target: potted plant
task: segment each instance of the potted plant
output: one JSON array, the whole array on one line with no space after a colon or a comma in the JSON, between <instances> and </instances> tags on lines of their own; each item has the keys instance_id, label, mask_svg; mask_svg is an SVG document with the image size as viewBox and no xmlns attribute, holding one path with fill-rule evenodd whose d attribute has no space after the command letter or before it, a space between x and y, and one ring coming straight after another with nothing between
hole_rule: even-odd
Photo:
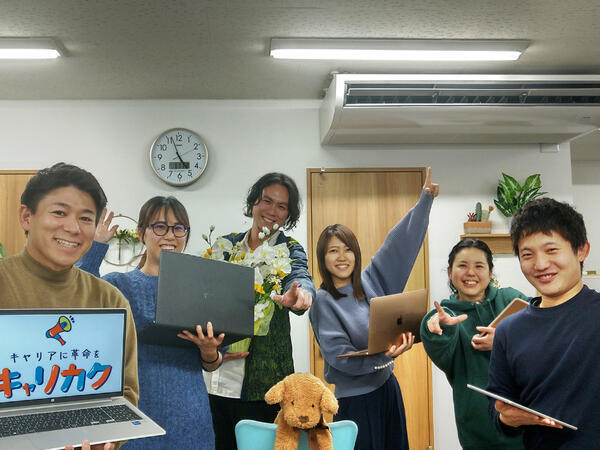
<instances>
[{"instance_id":1,"label":"potted plant","mask_svg":"<svg viewBox=\"0 0 600 450\"><path fill-rule=\"evenodd\" d=\"M522 186L515 178L502 172L503 180L499 181L497 189L497 198L494 202L499 211L507 217L512 217L519 208L529 201L546 194L546 192L540 192L541 186L541 181L540 174L529 175Z\"/></svg>"},{"instance_id":2,"label":"potted plant","mask_svg":"<svg viewBox=\"0 0 600 450\"><path fill-rule=\"evenodd\" d=\"M2 243L0 243L0 259L5 258L7 255L6 250Z\"/></svg>"},{"instance_id":3,"label":"potted plant","mask_svg":"<svg viewBox=\"0 0 600 450\"><path fill-rule=\"evenodd\" d=\"M476 205L475 212L467 213L468 221L464 223L464 230L465 234L487 234L491 232L491 223L492 222L488 221L490 212L495 208L490 205L487 209L483 210L480 202L477 202Z\"/></svg>"}]
</instances>

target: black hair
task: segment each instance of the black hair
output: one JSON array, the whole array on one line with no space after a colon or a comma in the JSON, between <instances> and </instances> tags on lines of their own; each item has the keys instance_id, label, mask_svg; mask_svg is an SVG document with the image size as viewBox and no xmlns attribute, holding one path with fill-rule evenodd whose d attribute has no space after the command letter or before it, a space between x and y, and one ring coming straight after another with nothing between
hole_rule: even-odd
<instances>
[{"instance_id":1,"label":"black hair","mask_svg":"<svg viewBox=\"0 0 600 450\"><path fill-rule=\"evenodd\" d=\"M473 248L478 249L484 252L490 272L493 270L493 255L490 249L487 244L483 241L478 239L467 238L460 241L454 246L449 254L448 261L448 267L451 269L455 259L457 253L463 249L468 248ZM457 293L458 291L449 279L449 286L452 292Z\"/></svg>"},{"instance_id":2,"label":"black hair","mask_svg":"<svg viewBox=\"0 0 600 450\"><path fill-rule=\"evenodd\" d=\"M332 295L336 300L344 296L335 286L331 274L325 264L325 257L327 252L327 248L331 238L336 237L346 245L347 245L354 254L355 259L353 272L351 276L354 296L357 300L362 300L366 298L362 287L361 274L361 253L357 238L353 232L347 226L340 224L334 224L326 227L322 232L319 237L317 245L317 255L318 267L322 282L320 287Z\"/></svg>"},{"instance_id":3,"label":"black hair","mask_svg":"<svg viewBox=\"0 0 600 450\"><path fill-rule=\"evenodd\" d=\"M98 181L91 173L76 166L62 162L54 164L52 167L42 169L29 180L21 196L21 204L26 206L31 212L35 214L40 201L50 192L56 189L72 186L88 194L92 199L96 208L96 212L95 223L98 224L100 214L106 206L107 201L106 196Z\"/></svg>"},{"instance_id":4,"label":"black hair","mask_svg":"<svg viewBox=\"0 0 600 450\"><path fill-rule=\"evenodd\" d=\"M554 231L561 235L564 239L568 241L575 254L587 241L587 235L583 216L570 205L548 197L543 197L528 202L516 212L511 223L510 232L514 253L519 257L519 242L523 238L539 232L549 235ZM580 266L583 267L583 261Z\"/></svg>"},{"instance_id":5,"label":"black hair","mask_svg":"<svg viewBox=\"0 0 600 450\"><path fill-rule=\"evenodd\" d=\"M188 233L186 237L185 245L187 246L191 233L189 217L185 208L181 202L172 196L165 197L163 196L155 196L144 203L140 209L137 226L139 239L143 242L145 232L153 219L162 212L164 212L165 217L171 210L179 223L188 227ZM145 251L138 264L138 268L144 267L147 256L147 252Z\"/></svg>"},{"instance_id":6,"label":"black hair","mask_svg":"<svg viewBox=\"0 0 600 450\"><path fill-rule=\"evenodd\" d=\"M247 197L245 202L244 213L245 217L252 217L252 213L253 207L259 203L262 197L263 191L266 187L276 184L284 186L287 190L289 195L288 206L288 216L284 224L284 228L288 229L293 229L297 224L300 214L301 205L299 192L296 184L292 178L282 173L272 172L264 175L257 180L248 191Z\"/></svg>"}]
</instances>

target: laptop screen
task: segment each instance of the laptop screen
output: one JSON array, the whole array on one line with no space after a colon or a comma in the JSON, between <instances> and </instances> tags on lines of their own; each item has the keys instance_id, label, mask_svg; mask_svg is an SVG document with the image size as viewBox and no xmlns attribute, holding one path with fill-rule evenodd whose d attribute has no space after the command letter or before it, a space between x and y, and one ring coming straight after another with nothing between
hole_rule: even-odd
<instances>
[{"instance_id":1,"label":"laptop screen","mask_svg":"<svg viewBox=\"0 0 600 450\"><path fill-rule=\"evenodd\" d=\"M0 327L2 337L0 341L0 408L31 403L46 403L87 398L94 396L122 395L126 314L126 309L46 309L42 310L0 310Z\"/></svg>"}]
</instances>

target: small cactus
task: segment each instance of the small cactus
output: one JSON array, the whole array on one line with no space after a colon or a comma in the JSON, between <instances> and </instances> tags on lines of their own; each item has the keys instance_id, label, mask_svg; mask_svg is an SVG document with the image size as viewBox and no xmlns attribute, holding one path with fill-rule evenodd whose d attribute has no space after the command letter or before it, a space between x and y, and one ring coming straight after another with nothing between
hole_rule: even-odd
<instances>
[{"instance_id":1,"label":"small cactus","mask_svg":"<svg viewBox=\"0 0 600 450\"><path fill-rule=\"evenodd\" d=\"M482 206L480 202L477 202L476 204L475 213L476 217L475 221L480 222L482 219Z\"/></svg>"}]
</instances>

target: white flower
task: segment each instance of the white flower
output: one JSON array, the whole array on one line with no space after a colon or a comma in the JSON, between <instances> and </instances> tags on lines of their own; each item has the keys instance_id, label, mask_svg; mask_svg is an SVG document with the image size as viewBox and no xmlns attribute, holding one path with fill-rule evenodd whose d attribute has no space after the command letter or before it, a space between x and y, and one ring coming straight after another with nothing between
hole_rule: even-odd
<instances>
[{"instance_id":1,"label":"white flower","mask_svg":"<svg viewBox=\"0 0 600 450\"><path fill-rule=\"evenodd\" d=\"M267 237L270 233L270 231L265 225L262 229L262 230Z\"/></svg>"},{"instance_id":2,"label":"white flower","mask_svg":"<svg viewBox=\"0 0 600 450\"><path fill-rule=\"evenodd\" d=\"M212 247L212 252L211 259L224 260L224 253L231 253L233 248L233 244L228 240L222 237L218 237Z\"/></svg>"},{"instance_id":3,"label":"white flower","mask_svg":"<svg viewBox=\"0 0 600 450\"><path fill-rule=\"evenodd\" d=\"M260 238L261 240L265 238L265 233L261 231L261 232L258 233L259 240Z\"/></svg>"},{"instance_id":4,"label":"white flower","mask_svg":"<svg viewBox=\"0 0 600 450\"><path fill-rule=\"evenodd\" d=\"M275 230L275 231L279 229L279 226L276 222L273 226L273 230Z\"/></svg>"},{"instance_id":5,"label":"white flower","mask_svg":"<svg viewBox=\"0 0 600 450\"><path fill-rule=\"evenodd\" d=\"M263 312L262 311L266 308L268 307L268 303L262 302L260 302L255 304L254 309L254 319L255 323L258 319L261 319L265 317Z\"/></svg>"}]
</instances>

